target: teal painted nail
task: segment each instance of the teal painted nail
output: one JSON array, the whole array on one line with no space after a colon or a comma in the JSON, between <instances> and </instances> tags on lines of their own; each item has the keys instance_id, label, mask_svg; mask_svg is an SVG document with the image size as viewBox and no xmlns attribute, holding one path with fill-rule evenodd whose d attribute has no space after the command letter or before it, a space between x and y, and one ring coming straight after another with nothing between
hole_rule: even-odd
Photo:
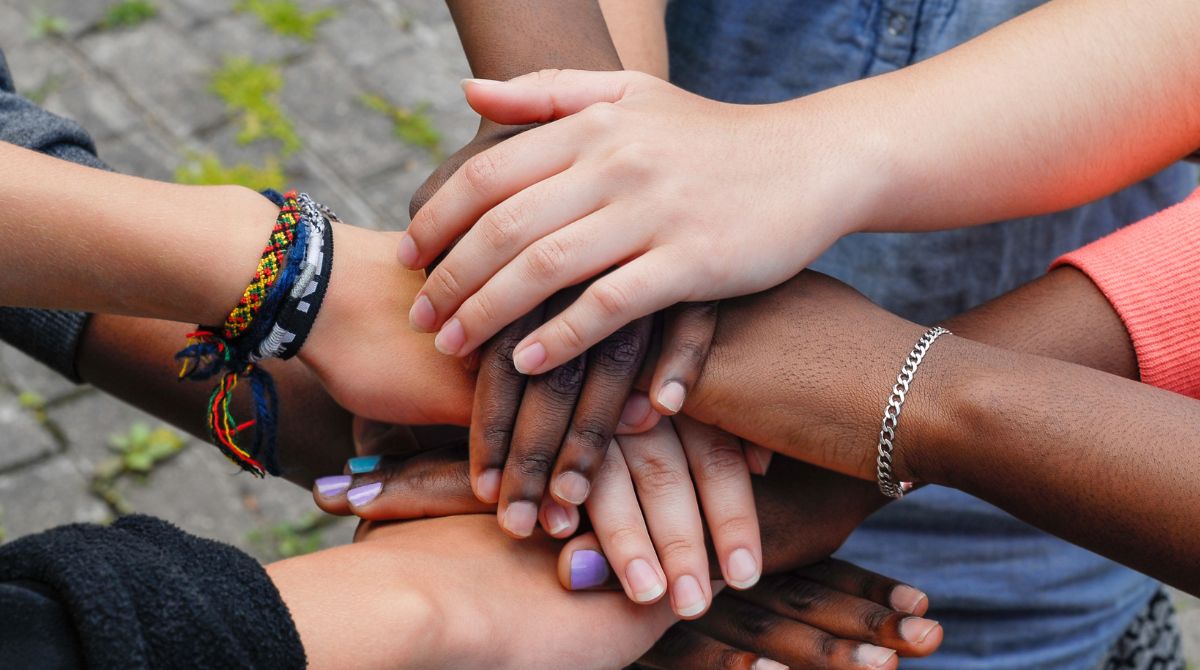
<instances>
[{"instance_id":1,"label":"teal painted nail","mask_svg":"<svg viewBox=\"0 0 1200 670\"><path fill-rule=\"evenodd\" d=\"M378 468L382 458L381 454L371 456L361 456L348 459L347 463L352 474L361 474L373 472Z\"/></svg>"}]
</instances>

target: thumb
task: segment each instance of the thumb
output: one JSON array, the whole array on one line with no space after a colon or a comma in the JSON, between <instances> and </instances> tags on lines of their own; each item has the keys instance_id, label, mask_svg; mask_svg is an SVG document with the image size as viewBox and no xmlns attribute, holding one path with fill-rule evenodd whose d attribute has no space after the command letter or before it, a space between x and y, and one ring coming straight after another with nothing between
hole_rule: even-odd
<instances>
[{"instance_id":1,"label":"thumb","mask_svg":"<svg viewBox=\"0 0 1200 670\"><path fill-rule=\"evenodd\" d=\"M512 125L549 122L578 112L595 103L619 101L627 94L630 86L646 75L640 73L620 71L598 72L575 70L543 70L503 82L479 79L464 79L462 85L469 105L482 116L496 123Z\"/></svg>"}]
</instances>

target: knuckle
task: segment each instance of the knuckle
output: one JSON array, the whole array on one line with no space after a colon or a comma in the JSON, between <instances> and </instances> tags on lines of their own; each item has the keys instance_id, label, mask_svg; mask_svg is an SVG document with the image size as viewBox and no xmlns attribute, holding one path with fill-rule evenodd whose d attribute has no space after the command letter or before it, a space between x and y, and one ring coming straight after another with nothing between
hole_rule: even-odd
<instances>
[{"instance_id":1,"label":"knuckle","mask_svg":"<svg viewBox=\"0 0 1200 670\"><path fill-rule=\"evenodd\" d=\"M526 253L526 263L530 280L537 282L544 282L552 280L560 276L566 269L569 256L569 250L563 244L553 237L548 237L540 240L529 248Z\"/></svg>"},{"instance_id":2,"label":"knuckle","mask_svg":"<svg viewBox=\"0 0 1200 670\"><path fill-rule=\"evenodd\" d=\"M554 459L554 454L541 451L532 451L510 457L510 462L509 466L523 477L541 480L547 477L553 465Z\"/></svg>"},{"instance_id":3,"label":"knuckle","mask_svg":"<svg viewBox=\"0 0 1200 670\"><path fill-rule=\"evenodd\" d=\"M748 477L748 469L745 462L745 455L741 445L725 440L719 440L708 446L702 458L695 476L708 483L727 482L742 477Z\"/></svg>"},{"instance_id":4,"label":"knuckle","mask_svg":"<svg viewBox=\"0 0 1200 670\"><path fill-rule=\"evenodd\" d=\"M640 362L645 343L645 340L640 333L628 328L622 328L603 340L596 350L596 358L598 362L605 370L620 373L628 372L637 366Z\"/></svg>"},{"instance_id":5,"label":"knuckle","mask_svg":"<svg viewBox=\"0 0 1200 670\"><path fill-rule=\"evenodd\" d=\"M722 520L714 524L711 519L707 520L711 527L711 532L714 537L735 537L749 535L756 525L749 517L739 516L734 517Z\"/></svg>"},{"instance_id":6,"label":"knuckle","mask_svg":"<svg viewBox=\"0 0 1200 670\"><path fill-rule=\"evenodd\" d=\"M498 319L499 314L492 298L486 291L479 291L472 296L463 306L466 314L474 313L477 322L486 323L495 323ZM464 317L463 322L471 320Z\"/></svg>"},{"instance_id":7,"label":"knuckle","mask_svg":"<svg viewBox=\"0 0 1200 670\"><path fill-rule=\"evenodd\" d=\"M544 68L536 72L535 77L538 83L547 84L554 84L562 73L562 69L550 68Z\"/></svg>"},{"instance_id":8,"label":"knuckle","mask_svg":"<svg viewBox=\"0 0 1200 670\"><path fill-rule=\"evenodd\" d=\"M866 607L859 617L863 631L867 632L876 636L891 624L892 620L897 617L896 613L877 606Z\"/></svg>"},{"instance_id":9,"label":"knuckle","mask_svg":"<svg viewBox=\"0 0 1200 670\"><path fill-rule=\"evenodd\" d=\"M445 296L454 296L458 295L461 285L454 272L447 264L440 264L429 277L429 282L433 291Z\"/></svg>"},{"instance_id":10,"label":"knuckle","mask_svg":"<svg viewBox=\"0 0 1200 670\"><path fill-rule=\"evenodd\" d=\"M627 287L610 280L602 280L593 284L588 290L602 316L612 318L620 317L627 315L633 304L633 297L634 291L633 287Z\"/></svg>"},{"instance_id":11,"label":"knuckle","mask_svg":"<svg viewBox=\"0 0 1200 670\"><path fill-rule=\"evenodd\" d=\"M520 205L502 203L491 209L478 223L477 226L486 242L491 248L499 250L507 250L516 245L519 238L523 216Z\"/></svg>"},{"instance_id":12,"label":"knuckle","mask_svg":"<svg viewBox=\"0 0 1200 670\"><path fill-rule=\"evenodd\" d=\"M683 562L698 551L698 546L691 538L684 536L673 536L665 538L660 541L656 542L656 551L661 560L665 562Z\"/></svg>"},{"instance_id":13,"label":"knuckle","mask_svg":"<svg viewBox=\"0 0 1200 670\"><path fill-rule=\"evenodd\" d=\"M780 619L765 610L741 601L733 601L736 602L731 613L735 625L751 638L761 638L769 635L778 627Z\"/></svg>"},{"instance_id":14,"label":"knuckle","mask_svg":"<svg viewBox=\"0 0 1200 670\"><path fill-rule=\"evenodd\" d=\"M501 452L507 449L513 434L513 430L511 426L498 422L488 422L481 430L483 442L486 449L490 452Z\"/></svg>"},{"instance_id":15,"label":"knuckle","mask_svg":"<svg viewBox=\"0 0 1200 670\"><path fill-rule=\"evenodd\" d=\"M543 374L541 384L554 395L567 400L573 404L583 384L584 368L582 357L576 357L566 363Z\"/></svg>"},{"instance_id":16,"label":"knuckle","mask_svg":"<svg viewBox=\"0 0 1200 670\"><path fill-rule=\"evenodd\" d=\"M626 523L619 523L604 531L607 542L605 546L618 547L627 553L629 553L646 541L646 536L644 531L634 525Z\"/></svg>"},{"instance_id":17,"label":"knuckle","mask_svg":"<svg viewBox=\"0 0 1200 670\"><path fill-rule=\"evenodd\" d=\"M565 316L555 321L555 335L560 342L571 350L581 350L585 348L587 341L583 333L569 316Z\"/></svg>"},{"instance_id":18,"label":"knuckle","mask_svg":"<svg viewBox=\"0 0 1200 670\"><path fill-rule=\"evenodd\" d=\"M589 127L596 132L607 132L613 130L619 122L619 107L613 102L601 101L590 105L580 113Z\"/></svg>"},{"instance_id":19,"label":"knuckle","mask_svg":"<svg viewBox=\"0 0 1200 670\"><path fill-rule=\"evenodd\" d=\"M775 583L775 591L781 603L795 612L801 613L820 608L828 601L829 591L815 582L799 578L789 576Z\"/></svg>"},{"instance_id":20,"label":"knuckle","mask_svg":"<svg viewBox=\"0 0 1200 670\"><path fill-rule=\"evenodd\" d=\"M571 429L570 441L588 453L599 453L606 449L612 438L613 429L605 422L597 418L587 417L575 421Z\"/></svg>"},{"instance_id":21,"label":"knuckle","mask_svg":"<svg viewBox=\"0 0 1200 670\"><path fill-rule=\"evenodd\" d=\"M636 468L636 478L639 489L650 495L660 495L678 488L691 485L690 477L675 466L671 461L655 455L649 455L640 460L636 465L630 464L630 468Z\"/></svg>"},{"instance_id":22,"label":"knuckle","mask_svg":"<svg viewBox=\"0 0 1200 670\"><path fill-rule=\"evenodd\" d=\"M498 173L497 160L492 150L479 153L467 160L463 167L464 178L470 187L477 192L488 191L494 182Z\"/></svg>"},{"instance_id":23,"label":"knuckle","mask_svg":"<svg viewBox=\"0 0 1200 670\"><path fill-rule=\"evenodd\" d=\"M709 338L689 333L679 334L672 342L670 347L672 355L686 365L697 367L703 364L707 356L710 343Z\"/></svg>"}]
</instances>

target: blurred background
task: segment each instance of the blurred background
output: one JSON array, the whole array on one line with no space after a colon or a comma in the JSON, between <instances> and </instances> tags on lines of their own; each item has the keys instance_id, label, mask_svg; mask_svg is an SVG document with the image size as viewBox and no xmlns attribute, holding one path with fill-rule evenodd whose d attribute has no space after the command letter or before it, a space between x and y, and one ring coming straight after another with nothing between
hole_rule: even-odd
<instances>
[{"instance_id":1,"label":"blurred background","mask_svg":"<svg viewBox=\"0 0 1200 670\"><path fill-rule=\"evenodd\" d=\"M397 230L407 225L408 198L440 161L473 136L477 118L463 103L458 81L470 75L445 5L437 0L0 0L0 48L6 54L19 92L56 113L75 119L94 136L101 158L120 171L145 177L191 183L239 183L255 188L284 185L310 191L352 224ZM213 449L94 389L77 387L12 348L0 347L0 542L70 521L106 521L130 511L160 515L193 533L230 542L267 561L349 541L353 524L317 513L308 492L280 480L263 482L238 472ZM1191 668L1200 668L1200 602L1178 596Z\"/></svg>"}]
</instances>

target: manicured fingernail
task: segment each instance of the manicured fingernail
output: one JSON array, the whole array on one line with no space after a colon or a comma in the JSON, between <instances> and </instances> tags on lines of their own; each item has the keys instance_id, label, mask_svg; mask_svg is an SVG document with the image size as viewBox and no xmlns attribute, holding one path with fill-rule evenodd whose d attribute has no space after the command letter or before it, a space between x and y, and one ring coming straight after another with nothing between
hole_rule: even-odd
<instances>
[{"instance_id":1,"label":"manicured fingernail","mask_svg":"<svg viewBox=\"0 0 1200 670\"><path fill-rule=\"evenodd\" d=\"M927 597L924 593L916 589L906 585L900 585L893 590L890 596L890 601L894 610L911 614L916 613L918 608Z\"/></svg>"},{"instance_id":2,"label":"manicured fingernail","mask_svg":"<svg viewBox=\"0 0 1200 670\"><path fill-rule=\"evenodd\" d=\"M503 83L497 80L474 78L465 78L460 81L460 85L465 89L467 84L475 84L483 86L488 86Z\"/></svg>"},{"instance_id":3,"label":"manicured fingernail","mask_svg":"<svg viewBox=\"0 0 1200 670\"><path fill-rule=\"evenodd\" d=\"M768 658L758 658L751 667L751 670L789 670L788 666Z\"/></svg>"},{"instance_id":4,"label":"manicured fingernail","mask_svg":"<svg viewBox=\"0 0 1200 670\"><path fill-rule=\"evenodd\" d=\"M514 365L521 374L531 374L541 366L545 361L547 356L545 348L540 342L535 342L517 350L514 354Z\"/></svg>"},{"instance_id":5,"label":"manicured fingernail","mask_svg":"<svg viewBox=\"0 0 1200 670\"><path fill-rule=\"evenodd\" d=\"M738 589L747 589L753 586L759 581L761 573L758 563L751 552L745 548L739 548L731 552L727 561L727 583Z\"/></svg>"},{"instance_id":6,"label":"manicured fingernail","mask_svg":"<svg viewBox=\"0 0 1200 670\"><path fill-rule=\"evenodd\" d=\"M656 600L665 592L665 587L655 570L643 559L638 558L632 560L626 568L626 578L633 592L634 600L640 603L646 603Z\"/></svg>"},{"instance_id":7,"label":"manicured fingernail","mask_svg":"<svg viewBox=\"0 0 1200 670\"><path fill-rule=\"evenodd\" d=\"M872 668L876 668L884 666L895 655L895 651L869 644L861 644L856 651L856 659L861 663Z\"/></svg>"},{"instance_id":8,"label":"manicured fingernail","mask_svg":"<svg viewBox=\"0 0 1200 670\"><path fill-rule=\"evenodd\" d=\"M464 345L465 341L465 333L461 324L457 318L453 318L443 325L435 338L435 348L444 355L456 355Z\"/></svg>"},{"instance_id":9,"label":"manicured fingernail","mask_svg":"<svg viewBox=\"0 0 1200 670\"><path fill-rule=\"evenodd\" d=\"M690 618L698 615L706 609L707 605L705 596L698 580L690 575L684 575L676 580L672 589L673 610L682 618Z\"/></svg>"},{"instance_id":10,"label":"manicured fingernail","mask_svg":"<svg viewBox=\"0 0 1200 670\"><path fill-rule=\"evenodd\" d=\"M355 507L360 507L365 505L377 498L381 491L383 485L381 481L369 484L350 489L347 494L347 499L350 504Z\"/></svg>"},{"instance_id":11,"label":"manicured fingernail","mask_svg":"<svg viewBox=\"0 0 1200 670\"><path fill-rule=\"evenodd\" d=\"M485 470L476 481L475 491L478 498L483 502L490 504L496 503L498 499L501 482L501 470L492 468Z\"/></svg>"},{"instance_id":12,"label":"manicured fingernail","mask_svg":"<svg viewBox=\"0 0 1200 670\"><path fill-rule=\"evenodd\" d=\"M570 585L573 590L593 588L602 585L607 581L609 574L609 566L604 556L599 552L587 549L572 552L570 571Z\"/></svg>"},{"instance_id":13,"label":"manicured fingernail","mask_svg":"<svg viewBox=\"0 0 1200 670\"><path fill-rule=\"evenodd\" d=\"M405 233L399 242L397 255L400 263L410 269L416 269L419 258L419 251L415 242L409 234Z\"/></svg>"},{"instance_id":14,"label":"manicured fingernail","mask_svg":"<svg viewBox=\"0 0 1200 670\"><path fill-rule=\"evenodd\" d=\"M683 405L686 397L686 392L682 384L678 382L672 381L665 384L660 390L657 396L658 403L673 413L679 412Z\"/></svg>"},{"instance_id":15,"label":"manicured fingernail","mask_svg":"<svg viewBox=\"0 0 1200 670\"><path fill-rule=\"evenodd\" d=\"M351 481L351 477L347 475L336 475L317 478L314 483L319 494L323 497L335 497L346 491L349 487Z\"/></svg>"},{"instance_id":16,"label":"manicured fingernail","mask_svg":"<svg viewBox=\"0 0 1200 670\"><path fill-rule=\"evenodd\" d=\"M551 502L546 504L546 517L549 527L546 531L552 536L557 536L569 529L571 524L566 509L556 503Z\"/></svg>"},{"instance_id":17,"label":"manicured fingernail","mask_svg":"<svg viewBox=\"0 0 1200 670\"><path fill-rule=\"evenodd\" d=\"M630 428L641 425L649 416L653 408L647 397L639 393L630 396L627 400L619 419L619 423Z\"/></svg>"},{"instance_id":18,"label":"manicured fingernail","mask_svg":"<svg viewBox=\"0 0 1200 670\"><path fill-rule=\"evenodd\" d=\"M534 503L527 501L517 501L508 505L503 516L503 527L512 535L523 538L531 535L537 520L537 507Z\"/></svg>"},{"instance_id":19,"label":"manicured fingernail","mask_svg":"<svg viewBox=\"0 0 1200 670\"><path fill-rule=\"evenodd\" d=\"M935 621L917 617L907 617L900 623L900 631L901 637L907 641L914 643L922 643L939 624Z\"/></svg>"},{"instance_id":20,"label":"manicured fingernail","mask_svg":"<svg viewBox=\"0 0 1200 670\"><path fill-rule=\"evenodd\" d=\"M561 499L576 505L584 504L590 490L590 485L587 479L578 473L571 471L560 474L555 481L555 495Z\"/></svg>"},{"instance_id":21,"label":"manicured fingernail","mask_svg":"<svg viewBox=\"0 0 1200 670\"><path fill-rule=\"evenodd\" d=\"M369 456L359 456L348 459L347 464L352 474L363 474L373 472L379 467L382 457L381 455L373 455Z\"/></svg>"},{"instance_id":22,"label":"manicured fingernail","mask_svg":"<svg viewBox=\"0 0 1200 670\"><path fill-rule=\"evenodd\" d=\"M436 314L431 302L425 295L420 295L414 302L410 310L410 326L415 330L422 332L432 332L436 323Z\"/></svg>"}]
</instances>

